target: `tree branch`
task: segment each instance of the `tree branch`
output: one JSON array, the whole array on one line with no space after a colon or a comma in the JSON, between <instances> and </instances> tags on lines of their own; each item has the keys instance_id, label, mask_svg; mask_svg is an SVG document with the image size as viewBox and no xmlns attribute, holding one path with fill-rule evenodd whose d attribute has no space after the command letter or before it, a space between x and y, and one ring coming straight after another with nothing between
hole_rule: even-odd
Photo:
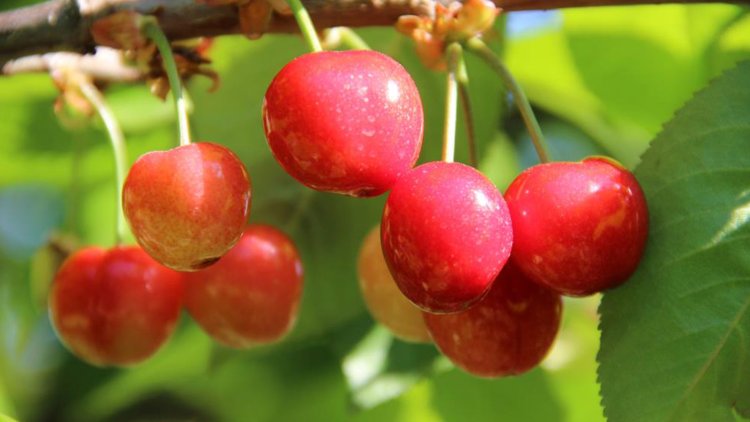
<instances>
[{"instance_id":1,"label":"tree branch","mask_svg":"<svg viewBox=\"0 0 750 422\"><path fill-rule=\"evenodd\" d=\"M74 69L92 77L95 81L112 82L132 82L143 79L144 75L135 67L128 65L123 59L121 51L105 47L98 47L96 53L83 55L70 52L55 52L37 55L27 56L9 61L1 68L3 74L10 75L23 73L52 72L59 69Z\"/></svg>"},{"instance_id":2,"label":"tree branch","mask_svg":"<svg viewBox=\"0 0 750 422\"><path fill-rule=\"evenodd\" d=\"M152 14L157 16L164 31L169 39L175 40L205 36L215 36L240 32L237 10L235 6L208 6L193 0L50 0L45 3L0 13L0 66L11 60L19 57L56 51L93 52L95 46L90 31L91 25L98 19L120 10L133 10L143 14ZM427 15L432 13L432 0L303 0L318 29L337 26L361 27L366 26L393 25L401 14ZM493 0L506 11L553 9L570 7L667 3L676 2L687 3L707 1L693 0ZM298 31L293 17L273 14L267 32L272 33L289 33ZM750 0L736 0L737 3L748 5ZM708 0L708 2L723 2L720 0Z\"/></svg>"}]
</instances>

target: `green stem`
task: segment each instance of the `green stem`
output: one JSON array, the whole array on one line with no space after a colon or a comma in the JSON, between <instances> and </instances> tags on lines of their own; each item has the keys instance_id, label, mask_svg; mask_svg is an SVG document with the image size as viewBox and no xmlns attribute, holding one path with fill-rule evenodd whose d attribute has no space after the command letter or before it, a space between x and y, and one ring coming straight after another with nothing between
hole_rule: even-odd
<instances>
[{"instance_id":1,"label":"green stem","mask_svg":"<svg viewBox=\"0 0 750 422\"><path fill-rule=\"evenodd\" d=\"M303 36L307 42L312 52L321 52L323 49L312 21L304 6L300 0L287 0L290 6Z\"/></svg>"},{"instance_id":2,"label":"green stem","mask_svg":"<svg viewBox=\"0 0 750 422\"><path fill-rule=\"evenodd\" d=\"M475 54L486 62L500 77L503 81L506 87L511 93L524 121L541 163L549 162L550 158L541 129L528 100L520 85L516 82L512 75L499 58L487 45L477 38L472 38L466 42L466 47Z\"/></svg>"},{"instance_id":3,"label":"green stem","mask_svg":"<svg viewBox=\"0 0 750 422\"><path fill-rule=\"evenodd\" d=\"M445 107L443 141L442 160L446 162L453 162L455 153L456 118L457 116L457 95L458 90L457 75L461 53L461 46L457 43L451 43L446 50L446 59L448 67L447 77Z\"/></svg>"},{"instance_id":4,"label":"green stem","mask_svg":"<svg viewBox=\"0 0 750 422\"><path fill-rule=\"evenodd\" d=\"M337 35L340 39L340 43L348 49L353 50L372 50L369 46L355 31L348 27L336 27L331 29L331 31L336 31Z\"/></svg>"},{"instance_id":5,"label":"green stem","mask_svg":"<svg viewBox=\"0 0 750 422\"><path fill-rule=\"evenodd\" d=\"M466 69L465 62L462 55L458 64L458 68L456 76L458 82L459 96L466 128L467 140L470 166L478 167L478 161L477 157L475 136L473 115L468 87L469 87L469 83L468 74Z\"/></svg>"},{"instance_id":6,"label":"green stem","mask_svg":"<svg viewBox=\"0 0 750 422\"><path fill-rule=\"evenodd\" d=\"M82 93L86 98L94 107L102 120L108 133L113 152L115 163L117 204L116 225L116 235L115 239L116 245L120 245L125 236L127 228L122 206L122 192L125 176L126 168L126 151L124 137L116 118L99 91L89 80L84 77L79 77L77 83Z\"/></svg>"},{"instance_id":7,"label":"green stem","mask_svg":"<svg viewBox=\"0 0 750 422\"><path fill-rule=\"evenodd\" d=\"M179 127L180 145L187 145L191 143L191 139L188 116L188 107L187 100L183 92L182 83L176 64L170 43L159 26L158 21L154 18L148 17L143 20L143 30L145 35L155 43L161 55L163 63L171 89L175 104Z\"/></svg>"}]
</instances>

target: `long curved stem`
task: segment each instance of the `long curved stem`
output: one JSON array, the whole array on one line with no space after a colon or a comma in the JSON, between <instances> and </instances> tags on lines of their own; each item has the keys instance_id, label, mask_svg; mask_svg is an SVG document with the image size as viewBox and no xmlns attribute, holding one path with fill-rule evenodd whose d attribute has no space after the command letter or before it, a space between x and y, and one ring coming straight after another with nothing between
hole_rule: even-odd
<instances>
[{"instance_id":1,"label":"long curved stem","mask_svg":"<svg viewBox=\"0 0 750 422\"><path fill-rule=\"evenodd\" d=\"M318 52L323 51L323 49L312 21L306 9L300 0L287 0L292 10L294 16L302 33L312 52Z\"/></svg>"},{"instance_id":2,"label":"long curved stem","mask_svg":"<svg viewBox=\"0 0 750 422\"><path fill-rule=\"evenodd\" d=\"M123 134L117 121L112 111L106 103L103 97L97 88L85 77L82 76L77 78L77 84L81 92L94 107L102 120L108 133L113 152L115 163L117 204L116 225L116 236L115 240L117 245L121 243L125 235L127 229L122 207L122 192L125 176L126 168L126 149Z\"/></svg>"},{"instance_id":3,"label":"long curved stem","mask_svg":"<svg viewBox=\"0 0 750 422\"><path fill-rule=\"evenodd\" d=\"M458 85L456 75L461 54L461 46L457 43L451 43L446 50L446 58L448 65L446 88L445 108L443 141L442 160L446 162L453 162L455 154L455 141L456 129L457 107Z\"/></svg>"},{"instance_id":4,"label":"long curved stem","mask_svg":"<svg viewBox=\"0 0 750 422\"><path fill-rule=\"evenodd\" d=\"M473 114L471 106L469 91L469 80L463 55L461 55L456 76L459 90L459 97L465 123L469 158L469 162L472 167L478 167L478 160L477 156Z\"/></svg>"},{"instance_id":5,"label":"long curved stem","mask_svg":"<svg viewBox=\"0 0 750 422\"><path fill-rule=\"evenodd\" d=\"M466 42L466 47L472 52L482 59L500 76L507 88L511 93L523 119L540 160L543 163L550 161L548 150L540 127L529 102L525 94L520 86L515 80L510 72L494 52L483 42L477 38L472 38Z\"/></svg>"},{"instance_id":6,"label":"long curved stem","mask_svg":"<svg viewBox=\"0 0 750 422\"><path fill-rule=\"evenodd\" d=\"M158 22L153 18L145 18L143 25L144 34L155 43L161 55L174 100L178 120L180 141L180 145L187 145L191 143L191 139L188 116L188 105L186 97L183 92L182 82L178 71L170 43L159 26Z\"/></svg>"}]
</instances>

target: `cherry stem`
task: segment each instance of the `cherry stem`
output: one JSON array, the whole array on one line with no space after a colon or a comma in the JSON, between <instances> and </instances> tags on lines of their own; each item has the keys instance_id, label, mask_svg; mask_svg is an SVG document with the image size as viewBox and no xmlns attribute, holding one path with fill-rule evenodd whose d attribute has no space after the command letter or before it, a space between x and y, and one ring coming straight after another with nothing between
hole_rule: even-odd
<instances>
[{"instance_id":1,"label":"cherry stem","mask_svg":"<svg viewBox=\"0 0 750 422\"><path fill-rule=\"evenodd\" d=\"M462 50L460 45L454 42L448 45L446 49L446 58L448 70L447 77L444 124L443 141L442 160L446 162L453 162L455 153L456 120L457 114L457 99L458 93L457 72Z\"/></svg>"},{"instance_id":2,"label":"cherry stem","mask_svg":"<svg viewBox=\"0 0 750 422\"><path fill-rule=\"evenodd\" d=\"M180 142L182 146L190 144L191 140L188 116L188 105L187 100L183 92L182 82L178 72L174 56L169 41L159 26L156 18L146 17L143 22L143 31L146 36L154 42L160 52L172 93L175 102L175 106L178 119Z\"/></svg>"},{"instance_id":3,"label":"cherry stem","mask_svg":"<svg viewBox=\"0 0 750 422\"><path fill-rule=\"evenodd\" d=\"M474 167L478 167L478 162L476 150L476 146L473 115L468 87L469 87L469 80L463 56L461 56L456 76L458 83L460 101L466 128L467 141L470 165Z\"/></svg>"},{"instance_id":4,"label":"cherry stem","mask_svg":"<svg viewBox=\"0 0 750 422\"><path fill-rule=\"evenodd\" d=\"M306 9L300 0L288 0L288 2L302 34L310 48L314 52L321 52L323 49L312 21Z\"/></svg>"},{"instance_id":5,"label":"cherry stem","mask_svg":"<svg viewBox=\"0 0 750 422\"><path fill-rule=\"evenodd\" d=\"M335 46L342 45L351 50L372 50L369 46L355 31L348 27L334 27L328 29L325 33L328 35L324 38L330 38ZM326 48L330 48L328 45Z\"/></svg>"},{"instance_id":6,"label":"cherry stem","mask_svg":"<svg viewBox=\"0 0 750 422\"><path fill-rule=\"evenodd\" d=\"M116 216L116 232L115 241L116 245L120 245L126 234L127 228L123 212L122 201L122 191L125 177L126 167L126 149L123 134L115 116L105 101L99 90L83 75L77 78L77 84L81 92L89 102L93 105L103 122L107 131L112 148L115 162L117 207Z\"/></svg>"},{"instance_id":7,"label":"cherry stem","mask_svg":"<svg viewBox=\"0 0 750 422\"><path fill-rule=\"evenodd\" d=\"M478 38L472 38L466 42L466 47L475 54L486 62L500 77L503 81L506 87L511 93L518 108L538 155L540 162L545 163L550 161L550 157L544 139L541 129L532 109L527 97L518 83L496 54L483 42Z\"/></svg>"}]
</instances>

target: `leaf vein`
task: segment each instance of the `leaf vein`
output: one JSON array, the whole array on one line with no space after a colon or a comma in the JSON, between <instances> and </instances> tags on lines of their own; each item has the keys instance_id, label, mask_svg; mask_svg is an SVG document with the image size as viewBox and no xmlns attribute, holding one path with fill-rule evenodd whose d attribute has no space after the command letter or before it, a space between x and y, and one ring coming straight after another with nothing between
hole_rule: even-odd
<instances>
[{"instance_id":1,"label":"leaf vein","mask_svg":"<svg viewBox=\"0 0 750 422\"><path fill-rule=\"evenodd\" d=\"M711 135L715 135L716 133L736 131L742 131L750 129L750 124L746 124L742 123L742 124L727 125L719 127L715 127L711 129L700 132L696 132L682 138L678 141L670 142L670 146L659 151L659 155L664 156L669 156L666 153L678 147L688 143L695 142L696 139L706 138ZM729 138L729 140L734 140L739 137ZM661 140L661 136L657 139Z\"/></svg>"},{"instance_id":2,"label":"leaf vein","mask_svg":"<svg viewBox=\"0 0 750 422\"><path fill-rule=\"evenodd\" d=\"M687 389L680 399L677 401L673 411L668 420L675 420L675 418L677 411L688 398L692 392L700 382L708 370L715 362L719 354L725 346L733 331L737 330L741 320L750 307L750 294L730 324L728 329L719 343L709 356L709 358L693 379L688 385Z\"/></svg>"},{"instance_id":3,"label":"leaf vein","mask_svg":"<svg viewBox=\"0 0 750 422\"><path fill-rule=\"evenodd\" d=\"M681 261L686 260L694 256L720 246L726 246L737 241L750 240L750 234L742 236L739 236L723 240L719 244L711 243L706 244L685 254L673 259L668 261L664 264L664 268L671 266Z\"/></svg>"},{"instance_id":4,"label":"leaf vein","mask_svg":"<svg viewBox=\"0 0 750 422\"><path fill-rule=\"evenodd\" d=\"M662 191L671 187L675 184L692 178L698 176L709 174L734 173L746 173L750 174L750 168L746 167L727 167L725 168L714 168L706 169L686 174L680 177L675 178L668 181L657 189L648 192L648 196L653 197L662 192Z\"/></svg>"}]
</instances>

